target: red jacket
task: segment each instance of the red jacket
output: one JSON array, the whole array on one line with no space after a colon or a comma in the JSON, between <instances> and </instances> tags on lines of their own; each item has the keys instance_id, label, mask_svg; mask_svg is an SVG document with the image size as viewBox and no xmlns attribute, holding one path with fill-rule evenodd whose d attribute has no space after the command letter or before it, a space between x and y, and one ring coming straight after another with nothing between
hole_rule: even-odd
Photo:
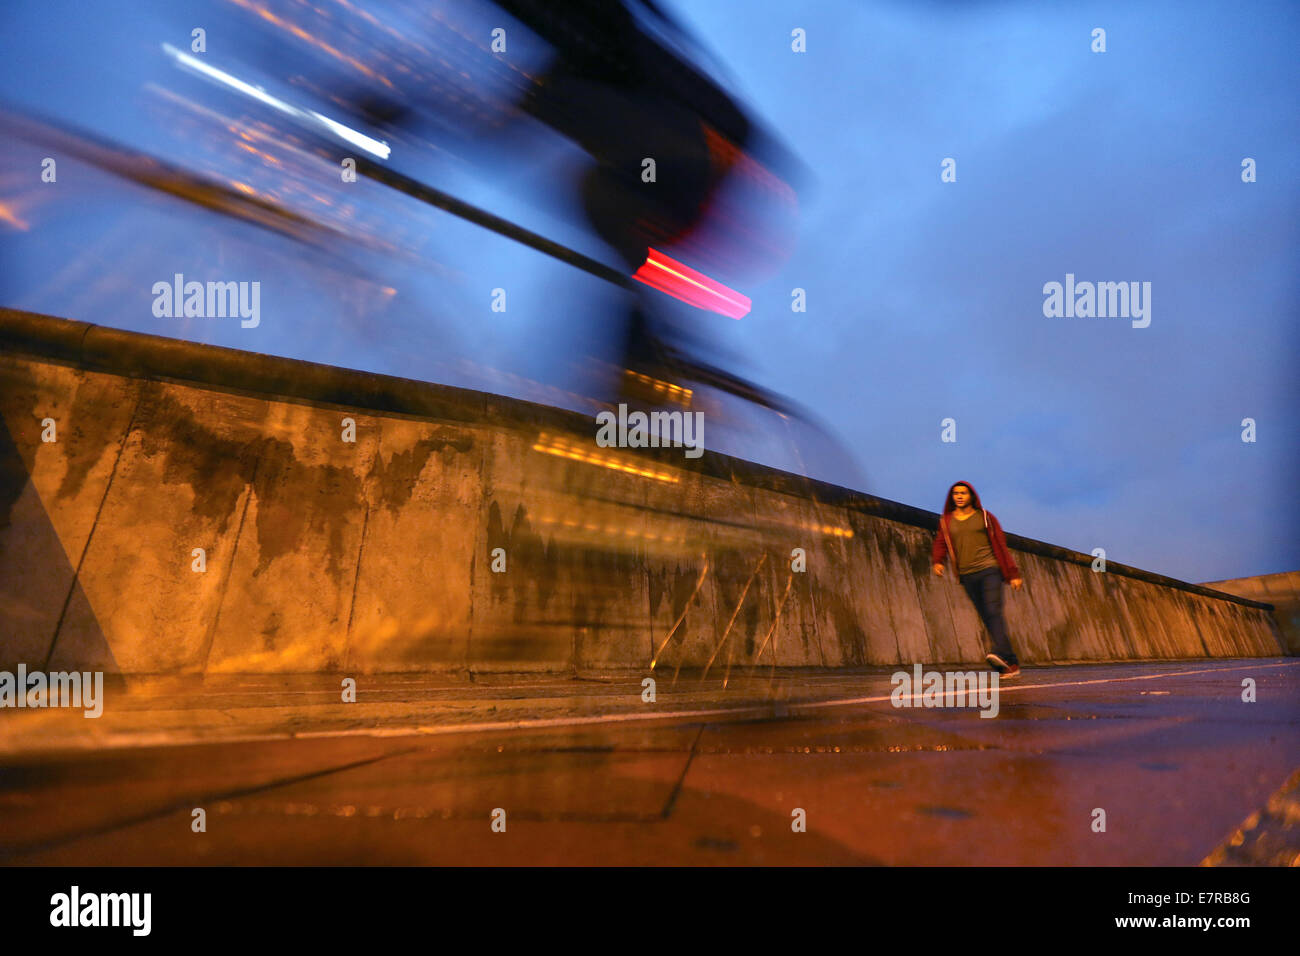
<instances>
[{"instance_id":1,"label":"red jacket","mask_svg":"<svg viewBox=\"0 0 1300 956\"><path fill-rule=\"evenodd\" d=\"M996 517L986 510L981 509L992 549L1004 579L1008 582L1022 576L1007 546L1004 533ZM955 553L949 535L949 525L953 512L945 512L940 518L939 528L932 547L932 564L944 563L945 558L949 558L952 566L953 574L957 574Z\"/></svg>"}]
</instances>

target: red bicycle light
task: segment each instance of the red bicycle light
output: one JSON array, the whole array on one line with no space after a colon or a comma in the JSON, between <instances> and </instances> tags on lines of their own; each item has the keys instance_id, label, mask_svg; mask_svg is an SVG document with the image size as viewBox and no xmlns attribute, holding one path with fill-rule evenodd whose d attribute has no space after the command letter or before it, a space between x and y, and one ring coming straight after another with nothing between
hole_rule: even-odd
<instances>
[{"instance_id":1,"label":"red bicycle light","mask_svg":"<svg viewBox=\"0 0 1300 956\"><path fill-rule=\"evenodd\" d=\"M739 320L750 311L752 304L749 298L664 254L651 247L646 260L633 276L634 279L696 307L719 313Z\"/></svg>"}]
</instances>

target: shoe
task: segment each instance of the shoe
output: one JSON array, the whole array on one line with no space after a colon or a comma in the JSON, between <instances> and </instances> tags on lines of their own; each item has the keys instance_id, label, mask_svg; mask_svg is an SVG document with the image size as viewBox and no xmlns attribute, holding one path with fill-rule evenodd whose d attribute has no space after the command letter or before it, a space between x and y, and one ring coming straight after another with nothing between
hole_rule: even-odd
<instances>
[{"instance_id":1,"label":"shoe","mask_svg":"<svg viewBox=\"0 0 1300 956\"><path fill-rule=\"evenodd\" d=\"M1003 671L1000 676L1000 680L1006 681L1004 680L1018 679L1021 675L1021 670L1018 664L1015 664L1010 666L1007 670Z\"/></svg>"},{"instance_id":2,"label":"shoe","mask_svg":"<svg viewBox=\"0 0 1300 956\"><path fill-rule=\"evenodd\" d=\"M1000 673L1005 673L1011 666L1001 657L995 653L991 653L986 656L986 661L989 666Z\"/></svg>"}]
</instances>

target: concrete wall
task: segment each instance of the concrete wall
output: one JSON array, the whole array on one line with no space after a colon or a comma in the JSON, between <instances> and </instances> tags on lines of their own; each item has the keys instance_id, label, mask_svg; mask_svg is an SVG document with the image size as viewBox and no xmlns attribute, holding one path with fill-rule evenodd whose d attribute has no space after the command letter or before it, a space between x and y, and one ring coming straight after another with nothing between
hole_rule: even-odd
<instances>
[{"instance_id":1,"label":"concrete wall","mask_svg":"<svg viewBox=\"0 0 1300 956\"><path fill-rule=\"evenodd\" d=\"M1211 582L1203 586L1274 606L1274 619L1278 626L1282 642L1290 655L1300 655L1300 571L1278 573Z\"/></svg>"},{"instance_id":2,"label":"concrete wall","mask_svg":"<svg viewBox=\"0 0 1300 956\"><path fill-rule=\"evenodd\" d=\"M590 418L494 396L0 310L0 667L97 668L127 673L414 670L460 668L578 672L646 667L669 635L659 666L837 667L982 660L979 622L957 582L928 573L935 514L709 453L696 461L666 450L598 450ZM1009 535L1027 586L1006 596L1012 639L1026 662L1278 655L1283 650L1267 606L1118 565L1094 574L1088 556ZM807 571L791 571L794 548L807 552ZM506 571L490 570L495 548L504 549ZM54 420L57 441L42 441L44 419ZM355 442L343 441L345 418L355 421ZM206 571L194 570L194 548L206 554Z\"/></svg>"}]
</instances>

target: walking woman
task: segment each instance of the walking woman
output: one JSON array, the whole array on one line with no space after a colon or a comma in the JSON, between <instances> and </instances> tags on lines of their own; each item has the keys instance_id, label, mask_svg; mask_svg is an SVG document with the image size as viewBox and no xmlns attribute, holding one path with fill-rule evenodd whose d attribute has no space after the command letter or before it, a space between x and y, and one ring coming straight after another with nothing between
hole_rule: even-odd
<instances>
[{"instance_id":1,"label":"walking woman","mask_svg":"<svg viewBox=\"0 0 1300 956\"><path fill-rule=\"evenodd\" d=\"M1002 528L994 516L982 508L978 494L968 482L956 482L949 490L932 549L933 572L943 576L945 558L951 558L954 570L992 638L993 652L986 655L986 661L1006 679L1018 678L1020 674L1018 660L1010 644L1003 612L1003 580L1019 591L1024 582L1007 546Z\"/></svg>"}]
</instances>

